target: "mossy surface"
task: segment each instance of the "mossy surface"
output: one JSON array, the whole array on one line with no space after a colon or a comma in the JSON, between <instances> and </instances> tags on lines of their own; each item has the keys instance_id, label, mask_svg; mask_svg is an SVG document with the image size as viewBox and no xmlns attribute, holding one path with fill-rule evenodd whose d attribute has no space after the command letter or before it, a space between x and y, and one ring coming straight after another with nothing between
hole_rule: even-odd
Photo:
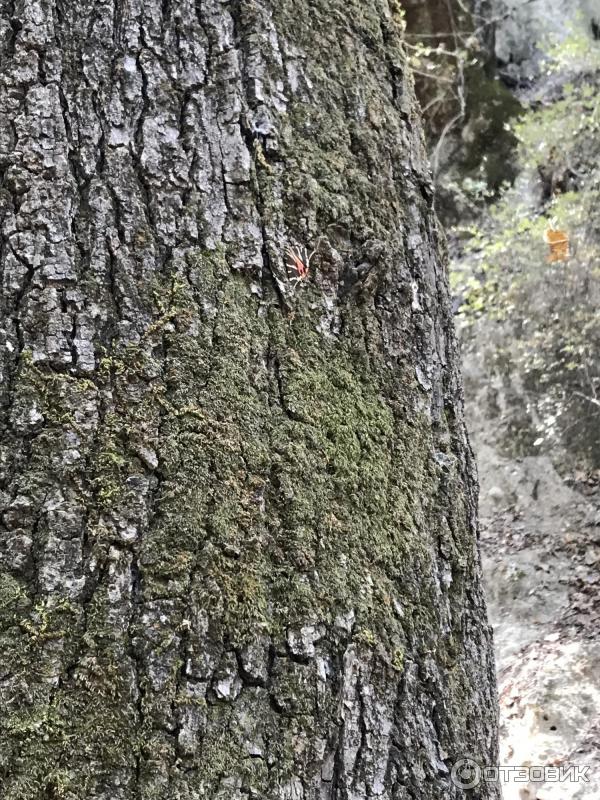
<instances>
[{"instance_id":1,"label":"mossy surface","mask_svg":"<svg viewBox=\"0 0 600 800\"><path fill-rule=\"evenodd\" d=\"M134 19L120 1L117 15L100 21L86 8L89 29L56 13L65 71L56 135L74 136L76 119L83 132L61 187L75 210L66 235L77 255L75 288L31 282L11 309L20 325L4 422L9 441L2 454L6 569L0 581L0 631L8 690L1 726L0 786L10 800L210 800L377 796L435 798L454 791L434 760L425 762L423 753L485 750L495 723L486 716L493 684L480 668L490 652L478 581L472 464L464 432L442 249L410 75L405 67L400 22L385 3L234 3L184 9L151 0ZM318 249L305 279L296 283L283 264L286 244ZM142 51L114 62L114 40ZM452 727L472 698L475 707L464 730ZM52 327L36 310L45 302L53 309ZM99 114L102 133L84 127Z\"/></svg>"}]
</instances>

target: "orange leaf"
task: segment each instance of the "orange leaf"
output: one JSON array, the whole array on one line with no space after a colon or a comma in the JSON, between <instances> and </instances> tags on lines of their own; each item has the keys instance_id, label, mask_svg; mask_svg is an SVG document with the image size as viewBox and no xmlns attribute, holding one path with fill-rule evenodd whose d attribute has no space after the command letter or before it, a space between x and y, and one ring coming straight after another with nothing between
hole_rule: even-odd
<instances>
[{"instance_id":1,"label":"orange leaf","mask_svg":"<svg viewBox=\"0 0 600 800\"><path fill-rule=\"evenodd\" d=\"M550 252L547 258L549 263L563 262L568 260L570 253L569 243L570 241L568 233L560 230L547 229L544 236L545 241L550 245Z\"/></svg>"}]
</instances>

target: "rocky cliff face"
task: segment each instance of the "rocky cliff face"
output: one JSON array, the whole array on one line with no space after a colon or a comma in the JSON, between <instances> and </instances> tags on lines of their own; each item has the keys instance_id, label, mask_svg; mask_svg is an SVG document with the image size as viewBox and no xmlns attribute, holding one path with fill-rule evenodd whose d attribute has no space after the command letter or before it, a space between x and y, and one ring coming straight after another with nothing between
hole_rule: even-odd
<instances>
[{"instance_id":1,"label":"rocky cliff face","mask_svg":"<svg viewBox=\"0 0 600 800\"><path fill-rule=\"evenodd\" d=\"M600 21L600 5L597 0L501 0L503 1L490 3L485 13L489 20L497 20L493 23L494 35L494 53L500 72L504 79L517 86L527 84L540 79L540 70L545 50L549 39L562 40L576 28L585 29L593 36L593 26Z\"/></svg>"},{"instance_id":2,"label":"rocky cliff face","mask_svg":"<svg viewBox=\"0 0 600 800\"><path fill-rule=\"evenodd\" d=\"M467 302L470 322L462 331L468 422L479 466L486 588L494 626L500 685L502 763L516 767L576 764L589 767L589 781L508 783L503 790L506 800L597 798L599 785L598 734L600 727L600 602L600 519L598 405L600 351L597 315L600 289L597 265L600 230L597 213L598 163L597 115L598 55L596 19L600 18L600 2L549 2L487 3L479 9L493 25L494 35L489 41L501 80L521 103L525 122L510 160L516 167L514 184L502 193L495 211L473 202L470 223L450 236L457 255L457 286L464 290L465 278L477 287ZM561 227L571 239L569 260L548 263L547 227ZM547 71L550 41L564 53Z\"/></svg>"}]
</instances>

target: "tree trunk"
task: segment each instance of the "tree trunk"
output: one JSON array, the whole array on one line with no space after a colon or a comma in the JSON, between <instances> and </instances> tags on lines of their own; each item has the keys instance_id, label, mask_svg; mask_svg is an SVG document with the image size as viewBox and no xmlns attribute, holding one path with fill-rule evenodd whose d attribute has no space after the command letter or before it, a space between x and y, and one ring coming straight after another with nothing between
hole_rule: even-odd
<instances>
[{"instance_id":1,"label":"tree trunk","mask_svg":"<svg viewBox=\"0 0 600 800\"><path fill-rule=\"evenodd\" d=\"M432 208L431 187L396 0L143 0L2 0L0 171L2 320L0 611L1 662L0 785L2 800L228 799L338 800L465 797L450 779L451 764L466 753L493 764L496 720L492 652L479 579L474 466L465 433L441 237ZM306 277L283 264L287 245L316 249ZM469 797L497 797L494 785L481 785Z\"/></svg>"}]
</instances>

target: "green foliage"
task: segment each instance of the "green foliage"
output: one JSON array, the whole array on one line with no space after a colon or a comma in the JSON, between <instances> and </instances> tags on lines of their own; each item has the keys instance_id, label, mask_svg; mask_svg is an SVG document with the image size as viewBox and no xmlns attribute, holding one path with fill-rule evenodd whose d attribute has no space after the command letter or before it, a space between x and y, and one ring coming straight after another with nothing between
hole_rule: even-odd
<instances>
[{"instance_id":1,"label":"green foliage","mask_svg":"<svg viewBox=\"0 0 600 800\"><path fill-rule=\"evenodd\" d=\"M591 167L590 156L596 156L596 144L595 139L600 128L600 98L594 86L587 84L574 85L570 83L563 86L562 97L550 105L531 111L515 125L514 130L520 145L521 161L527 166L543 167L550 165L567 167L577 158L580 167L583 158Z\"/></svg>"},{"instance_id":2,"label":"green foliage","mask_svg":"<svg viewBox=\"0 0 600 800\"><path fill-rule=\"evenodd\" d=\"M564 85L559 98L528 110L514 127L522 176L515 186L506 188L498 203L482 210L479 226L454 229L462 253L455 263L452 279L455 291L462 297L462 321L477 332L480 317L497 321L496 343L491 357L493 371L500 375L519 374L528 400L527 415L531 431L523 438L528 446L564 444L576 455L597 463L600 459L600 440L597 423L598 412L600 328L597 312L600 296L600 215L600 174L598 170L600 105L593 68L598 68L597 46L570 38L551 50L550 72L576 55L582 64L587 53L586 74ZM568 232L571 255L566 262L549 263L544 233L548 228Z\"/></svg>"},{"instance_id":3,"label":"green foliage","mask_svg":"<svg viewBox=\"0 0 600 800\"><path fill-rule=\"evenodd\" d=\"M568 26L567 36L560 39L551 40L547 46L547 69L549 73L593 73L600 70L600 48L591 43L586 24L582 18L577 25L572 23Z\"/></svg>"}]
</instances>

